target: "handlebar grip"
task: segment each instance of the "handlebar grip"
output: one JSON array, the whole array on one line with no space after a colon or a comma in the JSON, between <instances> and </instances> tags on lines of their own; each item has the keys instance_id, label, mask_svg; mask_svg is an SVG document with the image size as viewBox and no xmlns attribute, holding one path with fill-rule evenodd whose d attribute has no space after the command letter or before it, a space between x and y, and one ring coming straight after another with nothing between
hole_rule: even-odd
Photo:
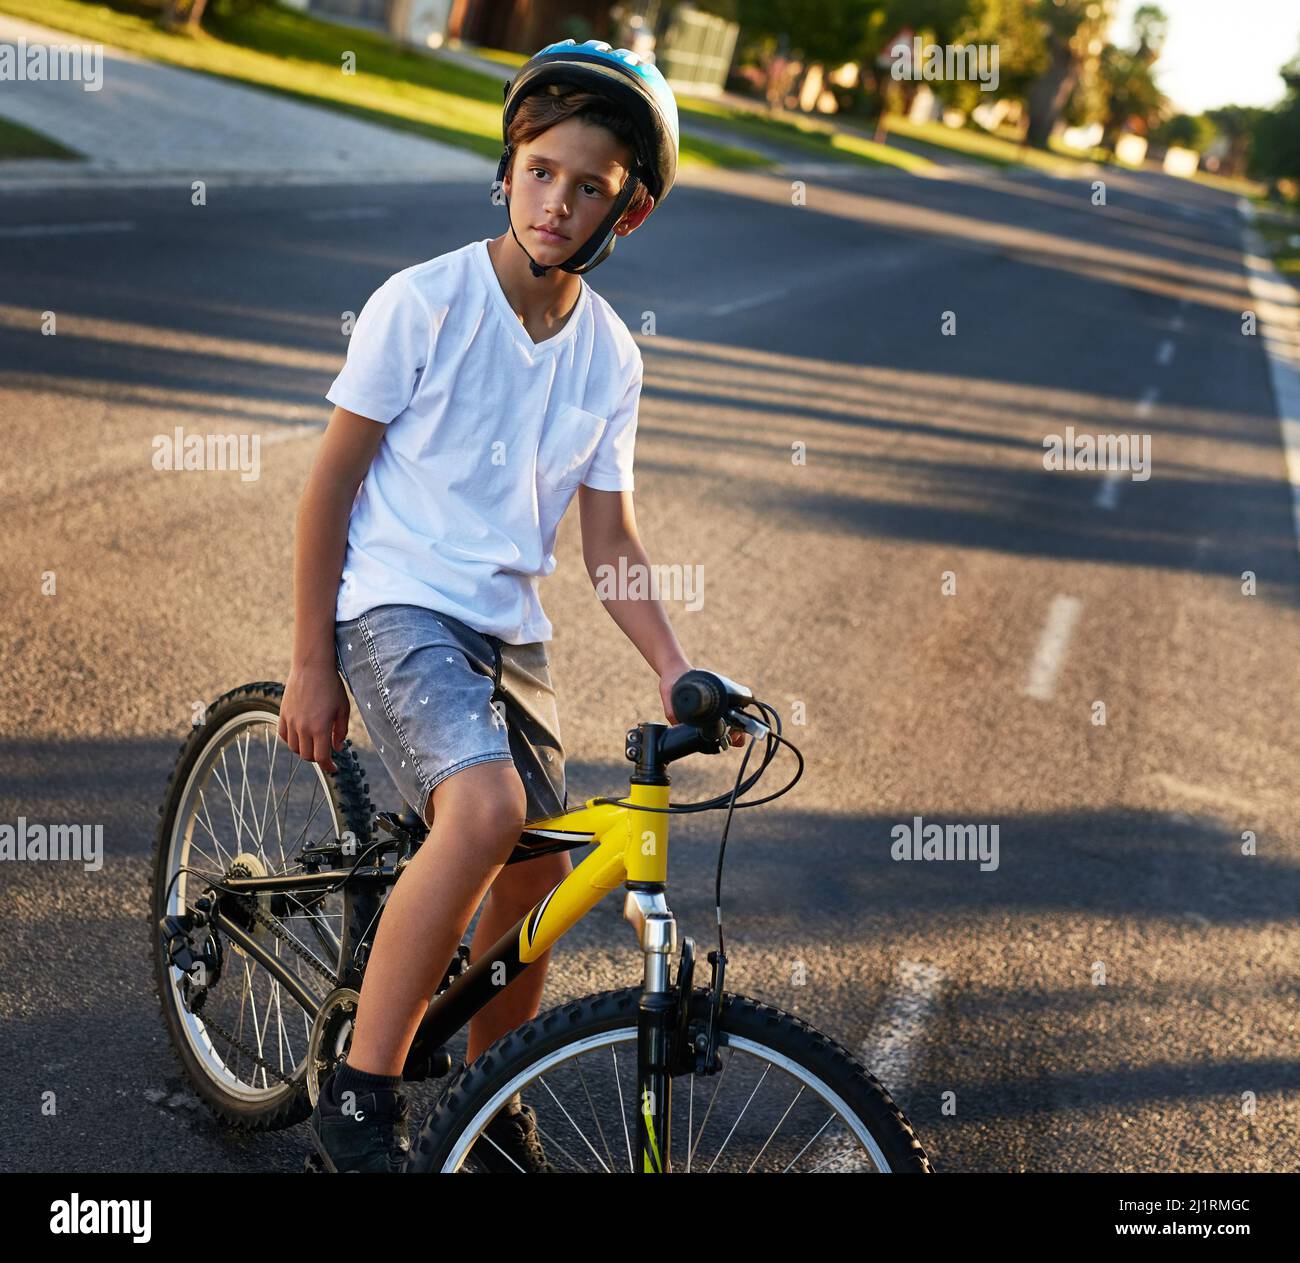
<instances>
[{"instance_id":1,"label":"handlebar grip","mask_svg":"<svg viewBox=\"0 0 1300 1263\"><path fill-rule=\"evenodd\" d=\"M673 712L679 722L696 724L704 722L721 713L721 706L725 696L717 677L706 671L693 669L684 674L674 685L671 698Z\"/></svg>"},{"instance_id":2,"label":"handlebar grip","mask_svg":"<svg viewBox=\"0 0 1300 1263\"><path fill-rule=\"evenodd\" d=\"M729 708L753 698L749 690L716 673L700 669L692 669L684 674L675 684L671 696L672 710L678 722L699 725L709 724L720 719Z\"/></svg>"}]
</instances>

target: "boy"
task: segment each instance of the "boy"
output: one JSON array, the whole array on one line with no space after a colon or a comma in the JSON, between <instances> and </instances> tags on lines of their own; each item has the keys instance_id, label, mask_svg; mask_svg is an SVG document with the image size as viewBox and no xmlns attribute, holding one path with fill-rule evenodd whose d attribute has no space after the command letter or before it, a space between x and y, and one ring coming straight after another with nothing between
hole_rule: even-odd
<instances>
[{"instance_id":1,"label":"boy","mask_svg":"<svg viewBox=\"0 0 1300 1263\"><path fill-rule=\"evenodd\" d=\"M432 827L388 899L368 962L347 1060L324 1084L310 1124L314 1143L330 1170L398 1171L410 1146L401 1071L416 1028L481 899L491 890L472 944L475 960L571 870L567 852L504 868L525 823L567 810L562 747L545 643L553 631L537 597L537 580L553 571L556 526L576 492L579 496L584 558L594 583L602 565L649 565L633 519L632 459L643 367L639 349L617 314L582 279L665 198L675 177L679 141L675 101L659 71L625 50L568 40L542 48L508 86L503 118L505 147L498 173L511 230L396 273L371 296L356 323L345 366L326 396L336 405L299 508L295 565L296 612L293 662L281 709L280 734L294 752L328 769L347 732L349 708L339 671L349 684L383 763L405 798ZM609 600L606 609L658 674L663 711L671 724L671 686L691 666L656 600ZM539 1010L547 963L544 956L477 1014L469 1026L468 1062ZM500 1170L548 1170L530 1109L516 1102L488 1125L474 1155Z\"/></svg>"}]
</instances>

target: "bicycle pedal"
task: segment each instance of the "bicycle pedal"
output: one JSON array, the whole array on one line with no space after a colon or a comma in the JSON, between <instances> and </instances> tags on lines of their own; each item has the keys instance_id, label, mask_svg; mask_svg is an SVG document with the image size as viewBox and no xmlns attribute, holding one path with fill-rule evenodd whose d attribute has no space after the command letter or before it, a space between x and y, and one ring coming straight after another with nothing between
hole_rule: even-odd
<instances>
[{"instance_id":1,"label":"bicycle pedal","mask_svg":"<svg viewBox=\"0 0 1300 1263\"><path fill-rule=\"evenodd\" d=\"M309 1152L305 1159L303 1169L304 1173L326 1173L323 1163L319 1155L314 1152Z\"/></svg>"}]
</instances>

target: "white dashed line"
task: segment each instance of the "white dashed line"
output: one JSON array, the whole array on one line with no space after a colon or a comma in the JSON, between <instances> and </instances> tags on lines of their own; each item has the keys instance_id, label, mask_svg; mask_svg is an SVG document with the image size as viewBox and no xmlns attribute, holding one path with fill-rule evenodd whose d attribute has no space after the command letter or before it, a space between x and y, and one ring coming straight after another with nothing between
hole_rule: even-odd
<instances>
[{"instance_id":1,"label":"white dashed line","mask_svg":"<svg viewBox=\"0 0 1300 1263\"><path fill-rule=\"evenodd\" d=\"M1082 606L1080 599L1057 594L1053 599L1048 612L1046 624L1040 637L1024 691L1028 696L1041 700L1047 700L1053 695L1056 678L1063 660L1068 643Z\"/></svg>"},{"instance_id":2,"label":"white dashed line","mask_svg":"<svg viewBox=\"0 0 1300 1263\"><path fill-rule=\"evenodd\" d=\"M1175 350L1175 345L1172 339L1165 339L1160 344L1157 350L1156 357L1156 363L1162 366L1169 364L1173 358Z\"/></svg>"},{"instance_id":3,"label":"white dashed line","mask_svg":"<svg viewBox=\"0 0 1300 1263\"><path fill-rule=\"evenodd\" d=\"M309 211L305 214L307 219L317 221L385 218L389 213L388 209L380 207L357 207L355 208L340 208Z\"/></svg>"},{"instance_id":4,"label":"white dashed line","mask_svg":"<svg viewBox=\"0 0 1300 1263\"><path fill-rule=\"evenodd\" d=\"M901 1106L910 1100L917 1070L927 1021L938 1003L944 975L939 968L924 962L901 960L871 1033L862 1043L860 1061L882 1083Z\"/></svg>"},{"instance_id":5,"label":"white dashed line","mask_svg":"<svg viewBox=\"0 0 1300 1263\"><path fill-rule=\"evenodd\" d=\"M710 316L727 316L751 307L755 307L785 296L790 292L790 287L784 287L779 289L766 291L707 309Z\"/></svg>"},{"instance_id":6,"label":"white dashed line","mask_svg":"<svg viewBox=\"0 0 1300 1263\"><path fill-rule=\"evenodd\" d=\"M1155 387L1149 387L1144 393L1136 408L1136 415L1140 418L1146 418L1150 416L1153 404L1157 400L1159 393Z\"/></svg>"},{"instance_id":7,"label":"white dashed line","mask_svg":"<svg viewBox=\"0 0 1300 1263\"><path fill-rule=\"evenodd\" d=\"M1121 482L1118 473L1111 471L1106 473L1098 488L1094 503L1095 507L1107 510L1113 510L1117 507Z\"/></svg>"},{"instance_id":8,"label":"white dashed line","mask_svg":"<svg viewBox=\"0 0 1300 1263\"><path fill-rule=\"evenodd\" d=\"M135 221L102 221L76 224L28 225L0 227L0 237L21 237L66 235L133 231L136 227Z\"/></svg>"}]
</instances>

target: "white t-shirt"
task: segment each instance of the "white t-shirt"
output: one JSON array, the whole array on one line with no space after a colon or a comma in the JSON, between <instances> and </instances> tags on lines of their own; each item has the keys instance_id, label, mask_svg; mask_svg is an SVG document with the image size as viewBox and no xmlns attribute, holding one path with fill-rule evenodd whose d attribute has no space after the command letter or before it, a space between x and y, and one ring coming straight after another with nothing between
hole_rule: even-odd
<instances>
[{"instance_id":1,"label":"white t-shirt","mask_svg":"<svg viewBox=\"0 0 1300 1263\"><path fill-rule=\"evenodd\" d=\"M632 490L634 445L642 377L642 355L625 324L582 277L579 301L558 333L535 345L508 302L494 273L485 238L394 274L372 294L355 323L345 364L326 396L334 404L389 426L354 500L335 618L343 622L385 603L413 604L447 613L477 630L516 644L550 640L553 629L540 604L537 581L554 570L556 527L580 484L607 491Z\"/></svg>"}]
</instances>

